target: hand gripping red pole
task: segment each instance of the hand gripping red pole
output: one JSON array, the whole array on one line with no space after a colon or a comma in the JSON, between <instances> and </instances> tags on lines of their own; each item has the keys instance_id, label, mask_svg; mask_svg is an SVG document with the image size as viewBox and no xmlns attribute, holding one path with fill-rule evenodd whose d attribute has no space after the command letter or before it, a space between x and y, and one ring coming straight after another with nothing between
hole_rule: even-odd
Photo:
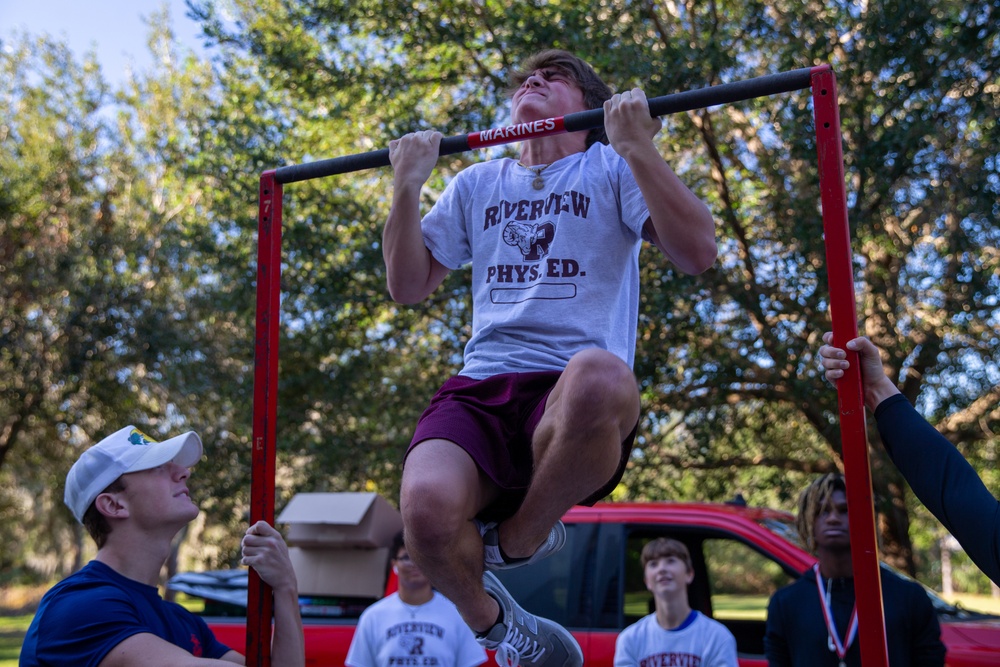
<instances>
[{"instance_id":1,"label":"hand gripping red pole","mask_svg":"<svg viewBox=\"0 0 1000 667\"><path fill-rule=\"evenodd\" d=\"M865 667L887 667L888 663L884 620L865 414L858 355L849 351L850 368L838 383L838 394L847 498L850 518L851 548L858 619L861 662ZM843 348L848 340L857 337L858 331L842 151L842 142L835 75L828 66L814 68L812 83L821 193L834 345Z\"/></svg>"}]
</instances>

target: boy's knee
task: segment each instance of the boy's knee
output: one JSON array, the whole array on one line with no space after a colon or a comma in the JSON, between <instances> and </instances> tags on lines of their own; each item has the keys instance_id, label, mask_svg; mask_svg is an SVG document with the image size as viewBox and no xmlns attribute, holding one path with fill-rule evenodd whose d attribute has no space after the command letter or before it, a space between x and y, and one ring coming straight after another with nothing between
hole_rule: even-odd
<instances>
[{"instance_id":1,"label":"boy's knee","mask_svg":"<svg viewBox=\"0 0 1000 667\"><path fill-rule=\"evenodd\" d=\"M632 386L636 384L634 373L622 359L610 352L595 347L582 351L573 356L567 366L566 372L585 382L599 382L615 384L626 384Z\"/></svg>"},{"instance_id":2,"label":"boy's knee","mask_svg":"<svg viewBox=\"0 0 1000 667\"><path fill-rule=\"evenodd\" d=\"M401 511L407 543L413 541L419 543L429 542L434 543L450 540L465 521L462 507L456 506L454 499L440 484L417 481L404 484L401 490Z\"/></svg>"},{"instance_id":3,"label":"boy's knee","mask_svg":"<svg viewBox=\"0 0 1000 667\"><path fill-rule=\"evenodd\" d=\"M606 414L610 411L616 413L628 412L628 418L632 419L632 411L638 416L639 395L637 383L634 374L625 362L606 350L593 349L580 352L571 359L566 372L566 379L572 389L568 394L576 404L575 409L581 416Z\"/></svg>"}]
</instances>

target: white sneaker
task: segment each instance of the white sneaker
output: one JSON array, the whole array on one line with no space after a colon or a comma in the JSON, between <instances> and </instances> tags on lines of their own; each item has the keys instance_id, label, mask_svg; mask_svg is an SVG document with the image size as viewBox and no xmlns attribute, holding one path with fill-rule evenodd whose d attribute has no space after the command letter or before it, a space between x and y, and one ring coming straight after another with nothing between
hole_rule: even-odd
<instances>
[{"instance_id":1,"label":"white sneaker","mask_svg":"<svg viewBox=\"0 0 1000 667\"><path fill-rule=\"evenodd\" d=\"M562 549L566 542L566 530L564 524L559 520L552 528L545 542L529 557L512 561L504 560L499 547L497 523L493 522L484 523L476 519L474 522L482 537L484 545L484 564L487 570L502 570L516 568L536 562L553 554Z\"/></svg>"}]
</instances>

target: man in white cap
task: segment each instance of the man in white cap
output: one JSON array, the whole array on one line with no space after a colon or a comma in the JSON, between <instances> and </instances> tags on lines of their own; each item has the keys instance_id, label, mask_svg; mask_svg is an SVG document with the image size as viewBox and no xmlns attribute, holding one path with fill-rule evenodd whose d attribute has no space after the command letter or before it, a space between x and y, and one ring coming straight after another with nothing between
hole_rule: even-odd
<instances>
[{"instance_id":1,"label":"man in white cap","mask_svg":"<svg viewBox=\"0 0 1000 667\"><path fill-rule=\"evenodd\" d=\"M188 494L187 481L192 466L202 457L202 440L192 431L159 443L132 426L127 426L85 451L67 474L65 500L77 520L85 526L99 547L95 559L46 593L27 633L20 655L20 667L80 665L107 667L142 664L146 667L246 663L243 655L219 642L203 620L179 605L162 600L157 590L161 569L169 554L173 537L200 512ZM272 643L273 664L294 667L304 665L304 648L296 580L281 533L263 521L249 527L242 541L242 563L253 567L274 592L275 627Z\"/></svg>"}]
</instances>

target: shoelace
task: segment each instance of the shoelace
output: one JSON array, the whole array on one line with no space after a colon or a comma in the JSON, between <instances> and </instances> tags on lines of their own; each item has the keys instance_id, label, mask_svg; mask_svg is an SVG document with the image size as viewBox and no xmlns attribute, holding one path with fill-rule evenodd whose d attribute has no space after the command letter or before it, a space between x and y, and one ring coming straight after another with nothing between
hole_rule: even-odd
<instances>
[{"instance_id":1,"label":"shoelace","mask_svg":"<svg viewBox=\"0 0 1000 667\"><path fill-rule=\"evenodd\" d=\"M518 652L510 645L503 642L497 646L495 657L497 664L501 667L519 667L520 663L520 657Z\"/></svg>"},{"instance_id":2,"label":"shoelace","mask_svg":"<svg viewBox=\"0 0 1000 667\"><path fill-rule=\"evenodd\" d=\"M544 655L545 649L533 640L521 633L512 625L496 648L496 661L500 667L518 667L521 663L521 657L531 660L538 660Z\"/></svg>"}]
</instances>

